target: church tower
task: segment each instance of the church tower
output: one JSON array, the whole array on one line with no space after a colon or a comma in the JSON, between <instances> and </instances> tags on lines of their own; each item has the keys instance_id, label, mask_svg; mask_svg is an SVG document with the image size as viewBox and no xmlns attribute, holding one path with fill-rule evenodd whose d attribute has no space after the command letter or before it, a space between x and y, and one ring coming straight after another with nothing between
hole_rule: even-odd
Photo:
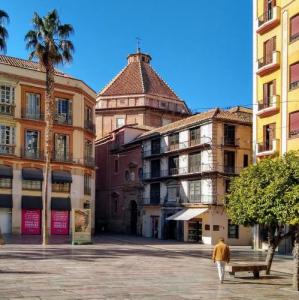
<instances>
[{"instance_id":1,"label":"church tower","mask_svg":"<svg viewBox=\"0 0 299 300\"><path fill-rule=\"evenodd\" d=\"M135 124L152 127L159 127L188 116L190 112L187 106L161 78L150 65L152 56L142 53L138 50L136 54L130 54L127 58L128 63L119 73L97 96L96 115L96 125L97 139L104 137L112 131L125 125Z\"/></svg>"}]
</instances>

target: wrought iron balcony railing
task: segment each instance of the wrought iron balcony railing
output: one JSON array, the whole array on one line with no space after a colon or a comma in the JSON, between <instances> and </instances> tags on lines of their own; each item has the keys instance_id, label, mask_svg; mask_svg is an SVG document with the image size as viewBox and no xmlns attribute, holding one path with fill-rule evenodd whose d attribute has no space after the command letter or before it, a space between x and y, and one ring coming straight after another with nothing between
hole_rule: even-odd
<instances>
[{"instance_id":1,"label":"wrought iron balcony railing","mask_svg":"<svg viewBox=\"0 0 299 300\"><path fill-rule=\"evenodd\" d=\"M85 166L91 167L95 167L95 158L91 156L85 156L84 158L84 162Z\"/></svg>"},{"instance_id":2,"label":"wrought iron balcony railing","mask_svg":"<svg viewBox=\"0 0 299 300\"><path fill-rule=\"evenodd\" d=\"M15 145L1 144L0 145L0 155L14 155L15 153Z\"/></svg>"},{"instance_id":3,"label":"wrought iron balcony railing","mask_svg":"<svg viewBox=\"0 0 299 300\"><path fill-rule=\"evenodd\" d=\"M58 113L54 114L53 122L56 124L68 125L72 125L72 114L66 113Z\"/></svg>"},{"instance_id":4,"label":"wrought iron balcony railing","mask_svg":"<svg viewBox=\"0 0 299 300\"><path fill-rule=\"evenodd\" d=\"M44 114L43 114L39 112L31 113L33 112L22 111L21 115L23 119L38 120L44 120Z\"/></svg>"},{"instance_id":5,"label":"wrought iron balcony railing","mask_svg":"<svg viewBox=\"0 0 299 300\"><path fill-rule=\"evenodd\" d=\"M95 133L95 131L96 131L94 122L91 120L84 120L84 128L87 130L93 132L91 133Z\"/></svg>"},{"instance_id":6,"label":"wrought iron balcony railing","mask_svg":"<svg viewBox=\"0 0 299 300\"><path fill-rule=\"evenodd\" d=\"M62 154L58 152L54 152L52 156L52 161L59 162L71 163L73 162L73 158L71 153L64 153Z\"/></svg>"},{"instance_id":7,"label":"wrought iron balcony railing","mask_svg":"<svg viewBox=\"0 0 299 300\"><path fill-rule=\"evenodd\" d=\"M22 148L21 151L21 157L26 159L39 160L44 160L44 152L40 150L35 148L36 149L28 149Z\"/></svg>"},{"instance_id":8,"label":"wrought iron balcony railing","mask_svg":"<svg viewBox=\"0 0 299 300\"><path fill-rule=\"evenodd\" d=\"M14 104L0 103L0 114L2 115L6 115L13 116L15 111L15 106Z\"/></svg>"}]
</instances>

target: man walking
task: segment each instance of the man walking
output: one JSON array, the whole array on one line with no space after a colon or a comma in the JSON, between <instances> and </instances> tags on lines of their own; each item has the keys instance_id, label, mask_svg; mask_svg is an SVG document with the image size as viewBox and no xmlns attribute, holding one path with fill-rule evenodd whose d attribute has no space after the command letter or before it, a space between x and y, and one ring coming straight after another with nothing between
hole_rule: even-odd
<instances>
[{"instance_id":1,"label":"man walking","mask_svg":"<svg viewBox=\"0 0 299 300\"><path fill-rule=\"evenodd\" d=\"M228 245L224 243L224 238L219 238L218 244L214 247L212 258L213 262L217 264L218 273L220 282L223 283L225 271L225 264L230 262L230 250Z\"/></svg>"}]
</instances>

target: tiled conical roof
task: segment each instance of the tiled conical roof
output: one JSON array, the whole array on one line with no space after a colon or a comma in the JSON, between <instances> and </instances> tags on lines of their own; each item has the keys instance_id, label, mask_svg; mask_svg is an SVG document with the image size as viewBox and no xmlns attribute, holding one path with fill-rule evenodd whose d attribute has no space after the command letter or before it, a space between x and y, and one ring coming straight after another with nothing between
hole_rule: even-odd
<instances>
[{"instance_id":1,"label":"tiled conical roof","mask_svg":"<svg viewBox=\"0 0 299 300\"><path fill-rule=\"evenodd\" d=\"M147 94L151 95L164 97L176 100L180 100L178 97L166 83L155 71L150 64L151 57L149 55L141 53L136 53L128 56L128 65L105 87L99 94L99 96L119 96L124 95L143 94Z\"/></svg>"}]
</instances>

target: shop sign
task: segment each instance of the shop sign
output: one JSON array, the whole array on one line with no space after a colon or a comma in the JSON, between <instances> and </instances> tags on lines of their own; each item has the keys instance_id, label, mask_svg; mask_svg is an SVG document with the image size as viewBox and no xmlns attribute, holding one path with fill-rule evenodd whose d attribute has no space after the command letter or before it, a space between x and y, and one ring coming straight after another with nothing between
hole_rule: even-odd
<instances>
[{"instance_id":1,"label":"shop sign","mask_svg":"<svg viewBox=\"0 0 299 300\"><path fill-rule=\"evenodd\" d=\"M68 235L69 233L69 211L58 211L52 210L51 213L51 234L56 235Z\"/></svg>"},{"instance_id":2,"label":"shop sign","mask_svg":"<svg viewBox=\"0 0 299 300\"><path fill-rule=\"evenodd\" d=\"M41 230L41 210L36 209L26 210L28 209L23 209L22 212L22 234L40 234Z\"/></svg>"},{"instance_id":3,"label":"shop sign","mask_svg":"<svg viewBox=\"0 0 299 300\"><path fill-rule=\"evenodd\" d=\"M75 244L90 244L91 242L91 209L73 209L72 212L72 243Z\"/></svg>"}]
</instances>

